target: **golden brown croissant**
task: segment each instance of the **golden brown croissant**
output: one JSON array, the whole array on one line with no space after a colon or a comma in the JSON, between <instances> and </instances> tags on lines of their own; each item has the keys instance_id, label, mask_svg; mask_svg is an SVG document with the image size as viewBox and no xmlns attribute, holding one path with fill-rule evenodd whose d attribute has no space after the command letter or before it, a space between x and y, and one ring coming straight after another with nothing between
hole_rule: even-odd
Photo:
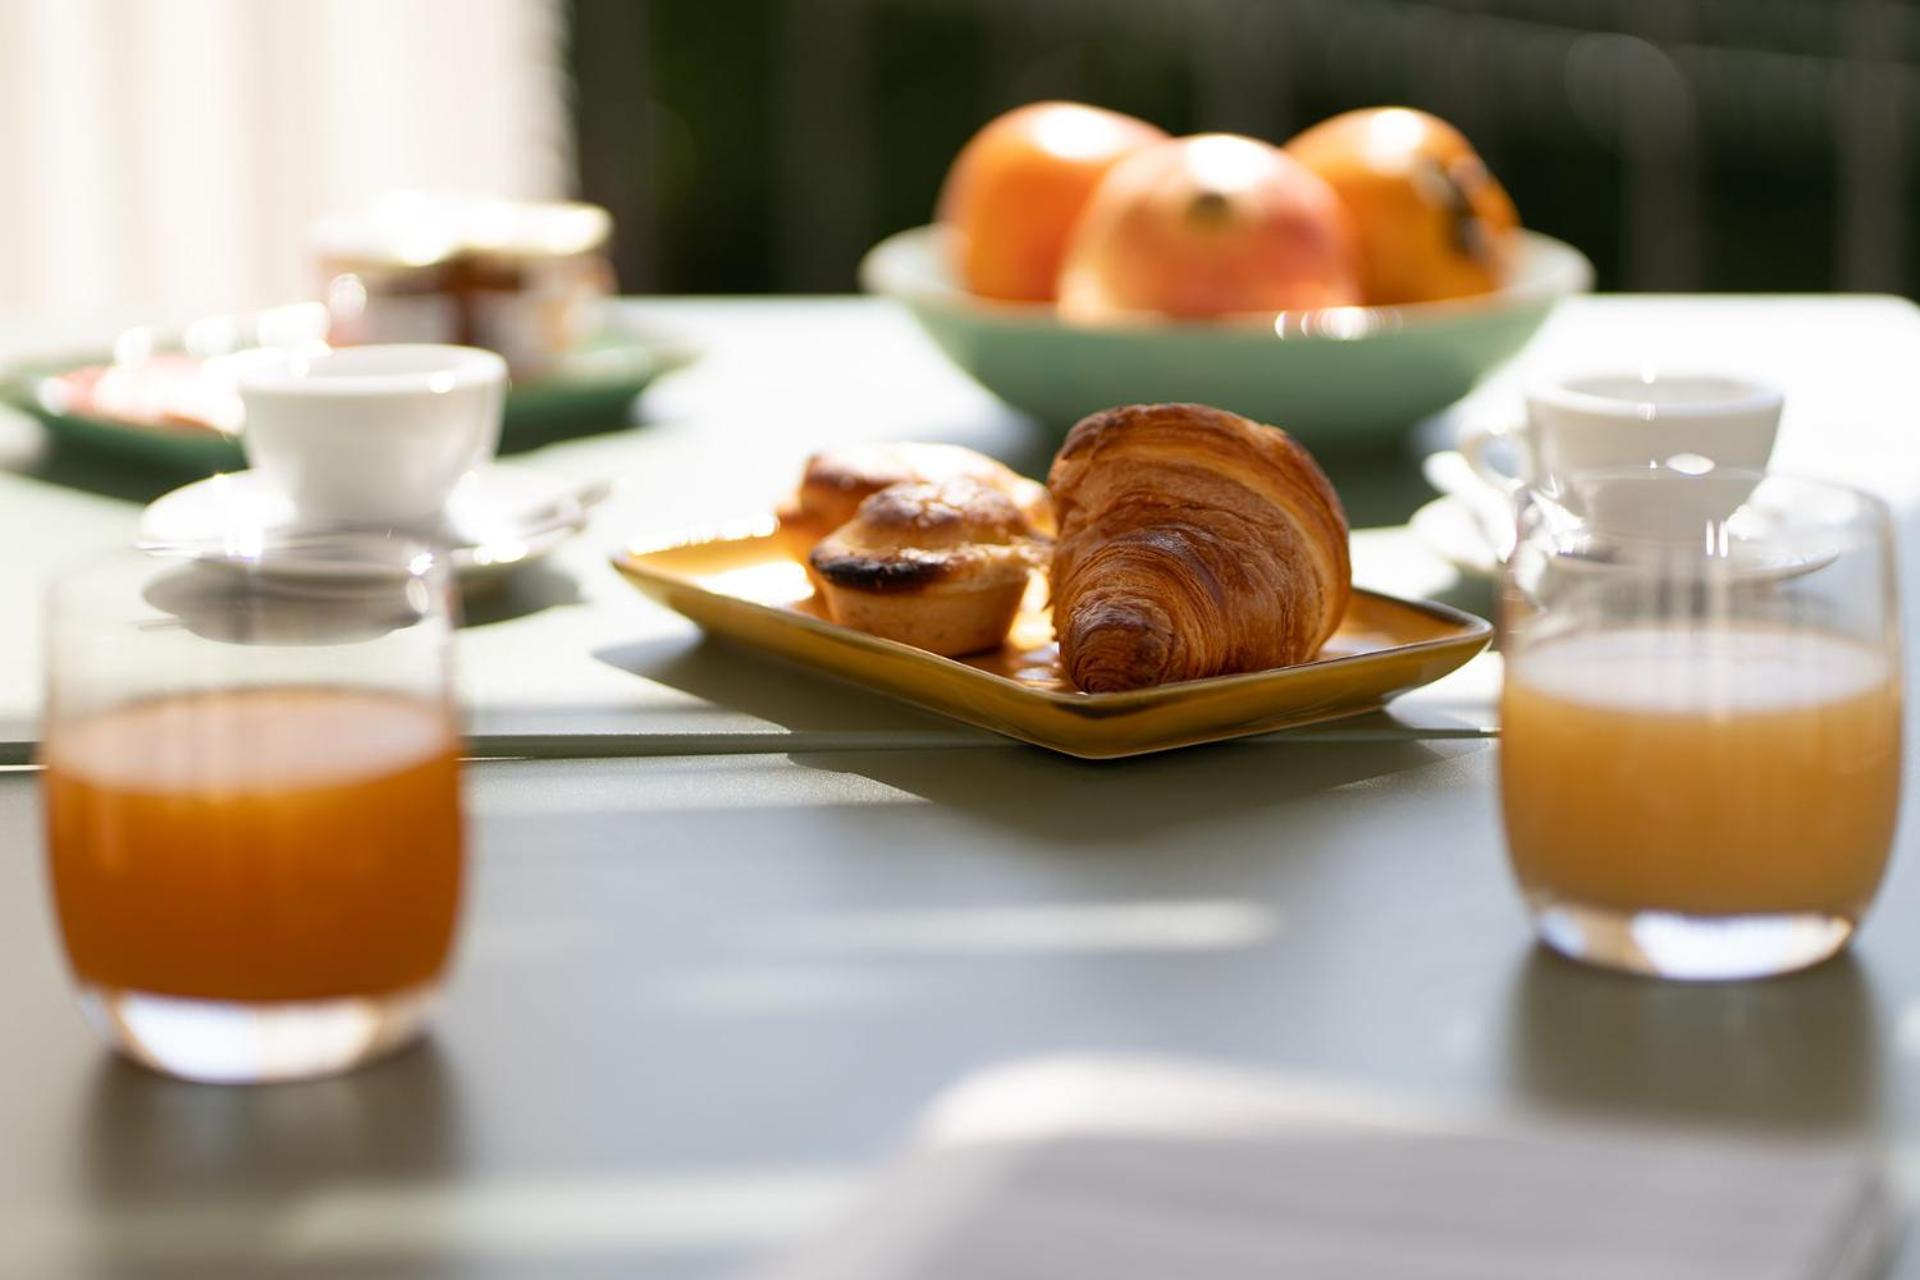
<instances>
[{"instance_id":1,"label":"golden brown croissant","mask_svg":"<svg viewBox=\"0 0 1920 1280\"><path fill-rule=\"evenodd\" d=\"M1115 408L1087 417L1072 430L1052 466L1050 482L1060 525L1051 568L1054 617L1064 671L1075 686L1089 692L1114 691L1298 663L1311 658L1341 622L1351 591L1346 520L1334 490L1311 456L1284 432L1205 405L1166 404Z\"/></svg>"},{"instance_id":2,"label":"golden brown croissant","mask_svg":"<svg viewBox=\"0 0 1920 1280\"><path fill-rule=\"evenodd\" d=\"M816 543L850 520L864 499L894 484L913 482L936 483L964 477L1006 495L1026 518L1034 533L1051 536L1055 525L1048 493L1040 483L1019 475L996 460L966 448L947 444L894 443L856 446L822 451L809 458L796 494L779 512L781 538L795 558L804 559Z\"/></svg>"},{"instance_id":3,"label":"golden brown croissant","mask_svg":"<svg viewBox=\"0 0 1920 1280\"><path fill-rule=\"evenodd\" d=\"M809 567L832 618L837 623L945 655L958 655L996 647L1004 641L1033 571L1044 558L1026 517L1007 495L963 476L940 484L906 483L889 487L863 501L855 517L818 544L809 556Z\"/></svg>"}]
</instances>

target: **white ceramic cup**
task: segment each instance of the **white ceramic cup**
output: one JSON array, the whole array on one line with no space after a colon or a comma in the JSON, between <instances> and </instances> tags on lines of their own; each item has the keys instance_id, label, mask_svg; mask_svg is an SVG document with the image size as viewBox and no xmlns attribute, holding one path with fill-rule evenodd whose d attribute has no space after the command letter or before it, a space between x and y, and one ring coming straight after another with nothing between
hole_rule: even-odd
<instances>
[{"instance_id":1,"label":"white ceramic cup","mask_svg":"<svg viewBox=\"0 0 1920 1280\"><path fill-rule=\"evenodd\" d=\"M1526 390L1526 423L1470 430L1460 441L1460 451L1483 479L1499 488L1565 488L1565 479L1578 472L1673 463L1683 470L1704 465L1764 471L1774 445L1784 399L1778 388L1749 378L1712 374L1656 372L1585 374L1536 382ZM1511 442L1518 471L1504 470L1489 456L1489 447L1502 440Z\"/></svg>"},{"instance_id":2,"label":"white ceramic cup","mask_svg":"<svg viewBox=\"0 0 1920 1280\"><path fill-rule=\"evenodd\" d=\"M1583 505L1578 475L1632 467L1667 466L1683 473L1700 475L1719 469L1756 473L1765 471L1774 446L1785 397L1778 388L1753 379L1728 375L1662 371L1643 373L1589 373L1535 382L1527 388L1525 424L1472 429L1460 439L1460 451L1482 479L1511 495L1530 488L1553 494L1572 509ZM1608 523L1637 522L1651 537L1690 536L1705 521L1724 519L1745 500L1752 484L1705 483L1686 487L1684 503L1654 511L1604 513ZM1500 441L1508 444L1516 470L1502 469L1493 456Z\"/></svg>"},{"instance_id":3,"label":"white ceramic cup","mask_svg":"<svg viewBox=\"0 0 1920 1280\"><path fill-rule=\"evenodd\" d=\"M507 363L494 352L452 345L398 344L311 350L255 349L208 362L211 374L231 381L244 406L243 448L251 466L292 502L298 520L417 527L435 522L460 479L492 458L498 444L507 378Z\"/></svg>"}]
</instances>

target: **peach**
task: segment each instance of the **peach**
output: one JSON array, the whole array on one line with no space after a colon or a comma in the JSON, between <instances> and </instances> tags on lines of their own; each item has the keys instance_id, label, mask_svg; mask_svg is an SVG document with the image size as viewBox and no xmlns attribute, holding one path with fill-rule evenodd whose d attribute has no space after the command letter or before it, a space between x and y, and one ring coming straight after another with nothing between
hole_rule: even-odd
<instances>
[{"instance_id":1,"label":"peach","mask_svg":"<svg viewBox=\"0 0 1920 1280\"><path fill-rule=\"evenodd\" d=\"M1137 149L1167 136L1155 126L1123 114L1071 102L1040 102L1008 111L985 126L961 150L948 174L938 204L937 220L951 229L957 275L970 291L987 297L1020 301L1052 301L1068 234L1097 184L1114 164Z\"/></svg>"},{"instance_id":2,"label":"peach","mask_svg":"<svg viewBox=\"0 0 1920 1280\"><path fill-rule=\"evenodd\" d=\"M1150 145L1116 165L1101 182L1072 234L1060 278L1059 303L1063 317L1093 322L1145 311L1185 319L1346 305L1360 298L1357 244L1345 209L1328 184L1273 146L1250 138L1212 133Z\"/></svg>"},{"instance_id":3,"label":"peach","mask_svg":"<svg viewBox=\"0 0 1920 1280\"><path fill-rule=\"evenodd\" d=\"M1327 181L1347 205L1362 243L1363 287L1368 303L1410 303L1482 293L1498 288L1508 275L1517 246L1518 218L1512 201L1464 137L1445 121L1415 109L1392 107L1347 112L1308 129L1285 145L1289 154Z\"/></svg>"}]
</instances>

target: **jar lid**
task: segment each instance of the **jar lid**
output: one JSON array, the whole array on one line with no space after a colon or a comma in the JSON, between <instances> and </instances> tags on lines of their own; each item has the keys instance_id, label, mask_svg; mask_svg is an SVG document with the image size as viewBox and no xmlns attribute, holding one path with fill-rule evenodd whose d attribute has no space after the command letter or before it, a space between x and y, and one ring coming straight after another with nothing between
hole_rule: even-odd
<instances>
[{"instance_id":1,"label":"jar lid","mask_svg":"<svg viewBox=\"0 0 1920 1280\"><path fill-rule=\"evenodd\" d=\"M312 239L322 256L340 262L407 268L429 267L461 255L473 254L525 260L571 257L601 251L611 235L612 219L604 207L580 202L534 202L410 192L389 194L362 212L329 216L315 223Z\"/></svg>"}]
</instances>

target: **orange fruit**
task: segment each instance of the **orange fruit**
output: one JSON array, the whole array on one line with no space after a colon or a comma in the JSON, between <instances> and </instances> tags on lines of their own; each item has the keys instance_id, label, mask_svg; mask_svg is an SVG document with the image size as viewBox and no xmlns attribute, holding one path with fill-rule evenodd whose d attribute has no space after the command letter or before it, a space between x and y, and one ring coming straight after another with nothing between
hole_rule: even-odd
<instances>
[{"instance_id":1,"label":"orange fruit","mask_svg":"<svg viewBox=\"0 0 1920 1280\"><path fill-rule=\"evenodd\" d=\"M962 148L947 176L939 199L937 220L952 230L956 272L968 289L983 296L1016 301L1052 301L1067 235L1095 187L1117 160L1167 135L1151 124L1117 112L1071 102L1039 102L1008 111L985 126Z\"/></svg>"},{"instance_id":2,"label":"orange fruit","mask_svg":"<svg viewBox=\"0 0 1920 1280\"><path fill-rule=\"evenodd\" d=\"M1164 141L1143 149L1116 165L1101 183L1074 230L1060 279L1060 311L1070 319L1099 320L1130 312L1156 312L1185 319L1355 304L1360 296L1356 243L1345 209L1328 184L1275 147L1248 137L1213 134Z\"/></svg>"},{"instance_id":3,"label":"orange fruit","mask_svg":"<svg viewBox=\"0 0 1920 1280\"><path fill-rule=\"evenodd\" d=\"M1510 198L1459 130L1432 115L1405 107L1354 110L1313 126L1286 144L1288 153L1326 180L1346 203L1361 240L1364 293L1371 304L1418 302L1488 292L1504 282L1517 248L1518 217Z\"/></svg>"}]
</instances>

